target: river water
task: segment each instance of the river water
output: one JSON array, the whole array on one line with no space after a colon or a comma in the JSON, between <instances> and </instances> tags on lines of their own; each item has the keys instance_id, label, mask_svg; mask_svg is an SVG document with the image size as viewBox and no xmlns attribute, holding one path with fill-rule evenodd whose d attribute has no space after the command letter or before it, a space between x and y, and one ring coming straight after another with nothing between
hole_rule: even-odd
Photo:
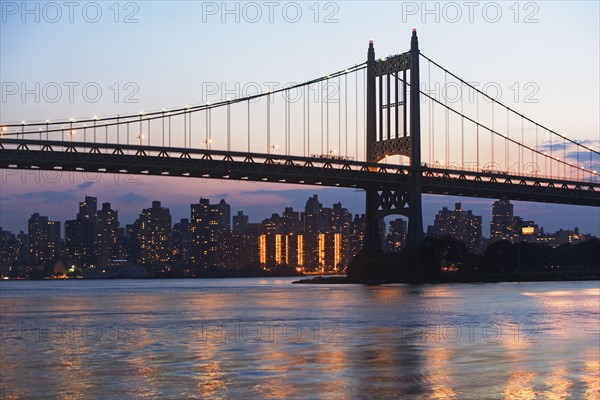
<instances>
[{"instance_id":1,"label":"river water","mask_svg":"<svg viewBox=\"0 0 600 400\"><path fill-rule=\"evenodd\" d=\"M0 281L0 399L62 398L67 399L305 398L526 399L600 399L600 290L598 281L568 282L364 286L360 285L292 285L292 279L201 279L194 280Z\"/></svg>"}]
</instances>

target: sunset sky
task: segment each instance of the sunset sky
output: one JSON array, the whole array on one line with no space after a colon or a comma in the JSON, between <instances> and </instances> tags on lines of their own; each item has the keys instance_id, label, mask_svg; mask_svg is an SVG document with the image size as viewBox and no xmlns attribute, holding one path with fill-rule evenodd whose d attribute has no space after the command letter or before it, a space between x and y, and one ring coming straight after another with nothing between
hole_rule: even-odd
<instances>
[{"instance_id":1,"label":"sunset sky","mask_svg":"<svg viewBox=\"0 0 600 400\"><path fill-rule=\"evenodd\" d=\"M492 83L501 89L500 100L516 110L570 138L600 147L599 98L599 2L479 2L470 7L461 2L298 2L227 2L198 2L79 2L72 9L62 3L23 2L2 2L0 36L1 124L134 113L204 103L207 83L235 91L251 82L265 87L309 80L365 61L369 39L373 39L378 57L409 50L411 29L417 27L421 52L470 82ZM316 193L325 207L339 201L353 213L364 213L364 193L349 190L260 183L240 183L184 178L42 172L2 170L0 180L0 226L7 231L26 230L28 217L35 211L59 221L75 218L78 203L86 195L97 196L99 204L108 200L119 213L121 226L131 222L156 199L172 210L173 222L189 217L189 204L207 197L216 202L222 198L232 205L232 214L243 209L255 223L290 206L302 210L307 198ZM516 202L514 213L551 231L578 226L582 231L600 235L600 208L582 207ZM444 206L452 208L457 201L484 219L484 235L488 235L492 200L424 195L424 225L432 224L434 213ZM101 89L92 96L83 88ZM216 93L224 98L233 93Z\"/></svg>"}]
</instances>

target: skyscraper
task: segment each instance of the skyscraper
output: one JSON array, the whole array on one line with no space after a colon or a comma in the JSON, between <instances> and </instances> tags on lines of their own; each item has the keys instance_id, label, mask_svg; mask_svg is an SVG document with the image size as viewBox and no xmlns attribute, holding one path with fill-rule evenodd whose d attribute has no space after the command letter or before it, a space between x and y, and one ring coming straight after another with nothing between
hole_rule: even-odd
<instances>
[{"instance_id":1,"label":"skyscraper","mask_svg":"<svg viewBox=\"0 0 600 400\"><path fill-rule=\"evenodd\" d=\"M86 195L85 201L79 203L79 211L75 220L69 220L65 222L65 243L68 256L71 262L81 268L85 268L96 263L96 254L94 248L96 234L97 216L97 198Z\"/></svg>"},{"instance_id":2,"label":"skyscraper","mask_svg":"<svg viewBox=\"0 0 600 400\"><path fill-rule=\"evenodd\" d=\"M493 203L492 208L492 219L490 225L490 237L491 241L501 240L504 239L512 241L515 236L513 206L508 199L502 199Z\"/></svg>"},{"instance_id":3,"label":"skyscraper","mask_svg":"<svg viewBox=\"0 0 600 400\"><path fill-rule=\"evenodd\" d=\"M461 203L455 203L455 209L451 211L446 207L439 211L434 220L434 225L428 227L428 235L446 236L450 236L465 243L470 250L475 250L481 245L482 239L482 218L473 214L471 210L463 211Z\"/></svg>"},{"instance_id":4,"label":"skyscraper","mask_svg":"<svg viewBox=\"0 0 600 400\"><path fill-rule=\"evenodd\" d=\"M95 247L98 265L102 266L109 265L118 255L118 232L119 228L118 213L117 211L111 209L110 203L106 202L102 204L102 209L97 212L97 225L95 243Z\"/></svg>"},{"instance_id":5,"label":"skyscraper","mask_svg":"<svg viewBox=\"0 0 600 400\"><path fill-rule=\"evenodd\" d=\"M208 199L201 198L197 204L191 204L191 219L190 223L191 241L190 258L191 262L202 267L216 266L223 266L224 262L224 248L223 243L225 242L231 226L231 220L230 205L226 203L223 199L216 205L211 205Z\"/></svg>"},{"instance_id":6,"label":"skyscraper","mask_svg":"<svg viewBox=\"0 0 600 400\"><path fill-rule=\"evenodd\" d=\"M233 227L232 229L233 233L238 234L243 233L248 224L249 220L248 216L244 215L243 211L238 211L237 215L233 216Z\"/></svg>"},{"instance_id":7,"label":"skyscraper","mask_svg":"<svg viewBox=\"0 0 600 400\"><path fill-rule=\"evenodd\" d=\"M169 209L161 206L161 201L152 201L152 208L144 209L140 215L139 220L139 232L140 264L159 264L171 261L171 217Z\"/></svg>"},{"instance_id":8,"label":"skyscraper","mask_svg":"<svg viewBox=\"0 0 600 400\"><path fill-rule=\"evenodd\" d=\"M28 249L29 261L34 264L42 263L47 260L51 260L59 255L60 237L60 222L53 221L49 221L47 216L42 216L38 213L33 213L28 221Z\"/></svg>"},{"instance_id":9,"label":"skyscraper","mask_svg":"<svg viewBox=\"0 0 600 400\"><path fill-rule=\"evenodd\" d=\"M322 205L318 200L318 196L316 195L308 199L305 206L304 217L303 247L304 251L304 261L305 269L316 271L319 264L319 239L318 235L321 227L321 215Z\"/></svg>"},{"instance_id":10,"label":"skyscraper","mask_svg":"<svg viewBox=\"0 0 600 400\"><path fill-rule=\"evenodd\" d=\"M173 224L173 246L175 253L175 261L185 263L189 261L190 255L191 240L190 227L189 219L185 218L181 218L180 222Z\"/></svg>"},{"instance_id":11,"label":"skyscraper","mask_svg":"<svg viewBox=\"0 0 600 400\"><path fill-rule=\"evenodd\" d=\"M389 222L389 232L386 238L387 250L391 252L400 252L406 243L407 226L406 221L400 218L398 218Z\"/></svg>"}]
</instances>

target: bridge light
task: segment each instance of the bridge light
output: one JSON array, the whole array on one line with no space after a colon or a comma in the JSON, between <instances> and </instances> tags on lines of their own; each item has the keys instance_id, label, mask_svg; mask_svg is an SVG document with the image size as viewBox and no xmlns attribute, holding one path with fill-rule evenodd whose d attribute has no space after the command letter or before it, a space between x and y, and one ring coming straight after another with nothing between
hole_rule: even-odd
<instances>
[{"instance_id":1,"label":"bridge light","mask_svg":"<svg viewBox=\"0 0 600 400\"><path fill-rule=\"evenodd\" d=\"M70 118L69 120L70 122L74 122L74 118Z\"/></svg>"},{"instance_id":2,"label":"bridge light","mask_svg":"<svg viewBox=\"0 0 600 400\"><path fill-rule=\"evenodd\" d=\"M98 116L96 114L93 118L94 120L98 120Z\"/></svg>"},{"instance_id":3,"label":"bridge light","mask_svg":"<svg viewBox=\"0 0 600 400\"><path fill-rule=\"evenodd\" d=\"M24 125L26 124L26 121L21 121L21 124Z\"/></svg>"}]
</instances>

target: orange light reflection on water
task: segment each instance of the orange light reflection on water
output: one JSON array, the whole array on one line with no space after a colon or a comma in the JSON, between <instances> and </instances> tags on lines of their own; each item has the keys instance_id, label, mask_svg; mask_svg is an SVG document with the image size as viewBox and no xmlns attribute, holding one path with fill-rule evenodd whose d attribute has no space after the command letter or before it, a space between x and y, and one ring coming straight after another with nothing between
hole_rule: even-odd
<instances>
[{"instance_id":1,"label":"orange light reflection on water","mask_svg":"<svg viewBox=\"0 0 600 400\"><path fill-rule=\"evenodd\" d=\"M453 384L453 379L451 375L452 370L449 361L455 351L446 348L432 347L427 350L425 355L426 359L426 367L428 371L428 380L431 386L431 399L448 400L453 400L458 398L452 386Z\"/></svg>"}]
</instances>

